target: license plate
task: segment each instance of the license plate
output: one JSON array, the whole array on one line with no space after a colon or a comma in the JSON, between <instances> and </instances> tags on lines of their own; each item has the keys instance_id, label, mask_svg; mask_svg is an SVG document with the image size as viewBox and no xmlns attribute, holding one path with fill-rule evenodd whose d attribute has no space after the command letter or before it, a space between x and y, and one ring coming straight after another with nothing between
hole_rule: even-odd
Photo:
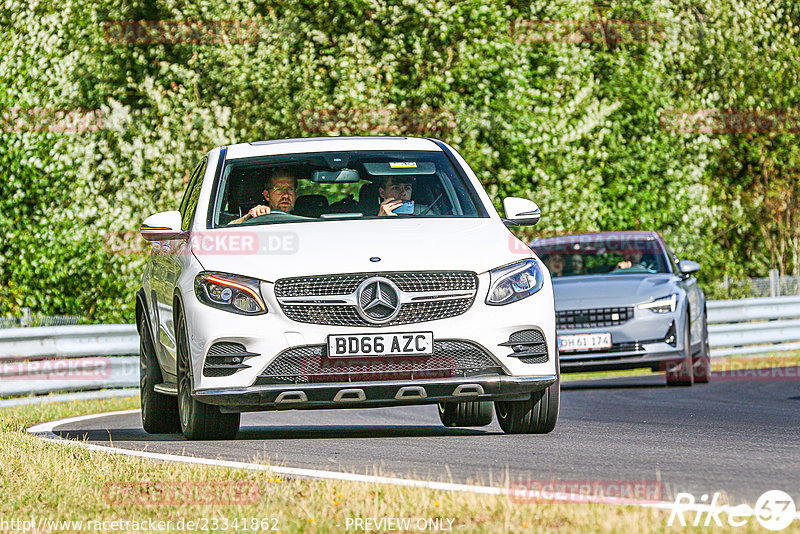
<instances>
[{"instance_id":1,"label":"license plate","mask_svg":"<svg viewBox=\"0 0 800 534\"><path fill-rule=\"evenodd\" d=\"M610 348L612 346L610 333L600 333L596 334L568 335L562 336L558 336L558 347L560 351L584 350Z\"/></svg>"},{"instance_id":2,"label":"license plate","mask_svg":"<svg viewBox=\"0 0 800 534\"><path fill-rule=\"evenodd\" d=\"M354 335L328 335L328 358L383 356L428 356L433 354L433 332L415 332L411 333L370 334Z\"/></svg>"}]
</instances>

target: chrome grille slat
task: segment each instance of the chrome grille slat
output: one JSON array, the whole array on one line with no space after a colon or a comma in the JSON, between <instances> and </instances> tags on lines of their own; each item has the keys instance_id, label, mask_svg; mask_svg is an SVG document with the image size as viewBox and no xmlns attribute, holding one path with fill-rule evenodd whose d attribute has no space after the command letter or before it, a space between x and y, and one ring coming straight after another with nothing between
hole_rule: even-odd
<instances>
[{"instance_id":1,"label":"chrome grille slat","mask_svg":"<svg viewBox=\"0 0 800 534\"><path fill-rule=\"evenodd\" d=\"M289 319L297 322L338 326L370 327L408 324L448 318L463 314L471 307L477 292L477 274L465 271L433 271L421 272L360 273L286 278L278 280L275 285L275 294L284 313ZM387 322L376 324L367 320L358 312L357 305L365 306L369 299L366 294L362 294L360 303L355 297L355 293L364 280L379 277L391 280L408 300L402 303L396 316ZM342 299L335 302L329 302L338 296Z\"/></svg>"}]
</instances>

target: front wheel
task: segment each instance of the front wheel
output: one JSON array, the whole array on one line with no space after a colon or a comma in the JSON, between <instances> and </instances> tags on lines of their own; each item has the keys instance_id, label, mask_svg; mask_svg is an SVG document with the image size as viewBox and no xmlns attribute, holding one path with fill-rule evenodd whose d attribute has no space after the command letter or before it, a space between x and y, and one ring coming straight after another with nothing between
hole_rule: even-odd
<instances>
[{"instance_id":1,"label":"front wheel","mask_svg":"<svg viewBox=\"0 0 800 534\"><path fill-rule=\"evenodd\" d=\"M693 365L694 383L708 383L710 378L711 371L710 350L708 338L708 332L707 317L704 313L703 322L703 334L700 353L693 360Z\"/></svg>"},{"instance_id":2,"label":"front wheel","mask_svg":"<svg viewBox=\"0 0 800 534\"><path fill-rule=\"evenodd\" d=\"M189 352L186 324L183 312L179 311L176 322L177 328L176 337L178 357L178 409L181 429L185 437L190 440L211 440L234 439L238 431L240 423L240 413L222 413L218 406L205 404L197 401L192 397L193 381Z\"/></svg>"},{"instance_id":3,"label":"front wheel","mask_svg":"<svg viewBox=\"0 0 800 534\"><path fill-rule=\"evenodd\" d=\"M691 326L689 312L687 309L686 323L684 329L683 349L684 353L684 359L678 364L668 364L667 368L666 377L667 386L673 387L676 386L692 386L694 382L694 378L693 363L691 345ZM670 369L669 365L674 365Z\"/></svg>"},{"instance_id":4,"label":"front wheel","mask_svg":"<svg viewBox=\"0 0 800 534\"><path fill-rule=\"evenodd\" d=\"M514 434L540 434L549 433L555 428L559 413L560 395L560 378L555 383L542 390L531 393L530 399L519 401L495 401L495 408L499 424L505 433Z\"/></svg>"},{"instance_id":5,"label":"front wheel","mask_svg":"<svg viewBox=\"0 0 800 534\"><path fill-rule=\"evenodd\" d=\"M444 426L449 427L477 427L490 425L493 419L493 403L490 401L463 401L461 402L446 402L438 404L440 419Z\"/></svg>"},{"instance_id":6,"label":"front wheel","mask_svg":"<svg viewBox=\"0 0 800 534\"><path fill-rule=\"evenodd\" d=\"M142 425L145 432L152 434L167 433L176 433L181 430L178 414L178 405L175 398L155 391L155 386L164 382L157 359L147 319L142 312L139 318L140 346L139 352L140 370L140 396Z\"/></svg>"}]
</instances>

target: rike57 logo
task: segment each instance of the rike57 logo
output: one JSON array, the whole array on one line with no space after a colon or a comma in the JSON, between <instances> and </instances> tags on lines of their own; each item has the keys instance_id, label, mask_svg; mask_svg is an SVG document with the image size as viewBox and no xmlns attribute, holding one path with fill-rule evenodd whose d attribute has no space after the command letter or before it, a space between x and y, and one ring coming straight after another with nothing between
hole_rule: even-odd
<instances>
[{"instance_id":1,"label":"rike57 logo","mask_svg":"<svg viewBox=\"0 0 800 534\"><path fill-rule=\"evenodd\" d=\"M683 526L702 526L707 527L713 525L722 527L726 524L733 527L743 527L754 517L763 528L772 531L781 531L790 525L796 517L797 511L793 499L785 492L778 490L770 490L761 495L753 508L749 504L729 505L717 505L720 495L717 491L710 500L708 495L702 495L699 504L691 493L678 493L668 521L668 527L677 524Z\"/></svg>"}]
</instances>

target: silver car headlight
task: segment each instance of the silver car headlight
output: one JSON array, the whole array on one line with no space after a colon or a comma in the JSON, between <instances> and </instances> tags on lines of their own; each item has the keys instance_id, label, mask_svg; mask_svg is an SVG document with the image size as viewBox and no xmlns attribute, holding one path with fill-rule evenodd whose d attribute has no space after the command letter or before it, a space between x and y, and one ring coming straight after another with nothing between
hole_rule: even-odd
<instances>
[{"instance_id":1,"label":"silver car headlight","mask_svg":"<svg viewBox=\"0 0 800 534\"><path fill-rule=\"evenodd\" d=\"M640 304L636 307L639 309L648 309L653 312L658 313L667 313L674 312L677 306L678 294L672 294L672 295L649 302Z\"/></svg>"},{"instance_id":2,"label":"silver car headlight","mask_svg":"<svg viewBox=\"0 0 800 534\"><path fill-rule=\"evenodd\" d=\"M541 268L536 260L530 259L505 266L490 271L491 279L489 292L485 302L490 305L504 305L518 301L539 291L544 283Z\"/></svg>"},{"instance_id":3,"label":"silver car headlight","mask_svg":"<svg viewBox=\"0 0 800 534\"><path fill-rule=\"evenodd\" d=\"M260 291L260 280L230 274L209 272L202 272L195 277L195 293L199 301L209 306L243 315L260 315L268 312Z\"/></svg>"}]
</instances>

